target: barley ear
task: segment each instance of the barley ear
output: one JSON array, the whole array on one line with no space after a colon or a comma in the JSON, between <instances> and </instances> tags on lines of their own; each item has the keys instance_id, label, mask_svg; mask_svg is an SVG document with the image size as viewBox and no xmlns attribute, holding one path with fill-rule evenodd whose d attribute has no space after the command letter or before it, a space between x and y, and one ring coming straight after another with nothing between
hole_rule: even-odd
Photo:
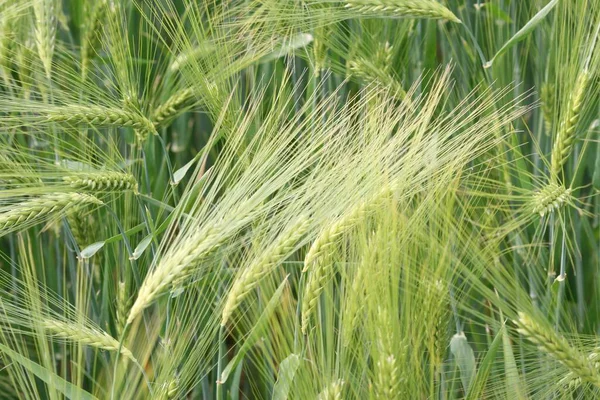
<instances>
[{"instance_id":1,"label":"barley ear","mask_svg":"<svg viewBox=\"0 0 600 400\"><path fill-rule=\"evenodd\" d=\"M584 103L585 96L590 77L590 72L584 69L578 77L573 91L570 95L566 111L559 126L552 150L551 167L551 175L553 179L557 179L571 152L575 139L576 130L581 114L581 110Z\"/></svg>"},{"instance_id":2,"label":"barley ear","mask_svg":"<svg viewBox=\"0 0 600 400\"><path fill-rule=\"evenodd\" d=\"M52 70L52 61L54 52L57 26L56 9L55 0L35 0L33 4L33 8L35 19L35 30L34 30L39 57L41 61L48 79L50 79Z\"/></svg>"},{"instance_id":3,"label":"barley ear","mask_svg":"<svg viewBox=\"0 0 600 400\"><path fill-rule=\"evenodd\" d=\"M434 0L347 0L345 7L350 10L358 12L365 15L416 18L441 19L447 20L458 23L462 23L450 10Z\"/></svg>"},{"instance_id":4,"label":"barley ear","mask_svg":"<svg viewBox=\"0 0 600 400\"><path fill-rule=\"evenodd\" d=\"M339 379L332 382L319 393L316 400L342 400L342 394L344 383L343 379Z\"/></svg>"},{"instance_id":5,"label":"barley ear","mask_svg":"<svg viewBox=\"0 0 600 400\"><path fill-rule=\"evenodd\" d=\"M151 120L154 122L155 126L164 125L177 115L185 104L194 98L194 92L192 88L187 88L174 94L162 104L157 107L152 114Z\"/></svg>"},{"instance_id":6,"label":"barley ear","mask_svg":"<svg viewBox=\"0 0 600 400\"><path fill-rule=\"evenodd\" d=\"M81 174L65 177L62 179L72 187L78 190L82 190L98 192L115 192L132 190L137 193L138 182L133 175L124 173L114 172L100 172L102 173L85 174Z\"/></svg>"},{"instance_id":7,"label":"barley ear","mask_svg":"<svg viewBox=\"0 0 600 400\"><path fill-rule=\"evenodd\" d=\"M547 214L553 212L566 204L572 204L572 199L571 195L572 189L568 189L552 181L534 195L530 206L531 208L531 212L535 214L540 214L542 217Z\"/></svg>"},{"instance_id":8,"label":"barley ear","mask_svg":"<svg viewBox=\"0 0 600 400\"><path fill-rule=\"evenodd\" d=\"M226 299L221 321L221 325L225 326L233 313L239 306L246 297L260 282L264 277L273 272L278 265L288 257L291 251L293 251L297 243L306 232L309 226L309 220L305 217L300 217L299 221L289 229L281 233L277 239L264 252L259 259L248 266L234 283L231 288Z\"/></svg>"},{"instance_id":9,"label":"barley ear","mask_svg":"<svg viewBox=\"0 0 600 400\"><path fill-rule=\"evenodd\" d=\"M574 348L563 338L550 329L543 327L533 320L525 313L519 312L519 319L513 322L518 326L518 332L524 336L538 347L539 350L545 353L568 368L571 372L582 380L600 388L600 374L587 358Z\"/></svg>"}]
</instances>

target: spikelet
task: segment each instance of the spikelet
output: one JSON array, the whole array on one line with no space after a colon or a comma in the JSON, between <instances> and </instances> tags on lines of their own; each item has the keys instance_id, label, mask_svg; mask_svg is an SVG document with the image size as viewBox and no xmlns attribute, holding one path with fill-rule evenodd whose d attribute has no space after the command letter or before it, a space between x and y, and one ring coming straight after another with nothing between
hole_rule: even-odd
<instances>
[{"instance_id":1,"label":"spikelet","mask_svg":"<svg viewBox=\"0 0 600 400\"><path fill-rule=\"evenodd\" d=\"M51 109L47 113L47 122L59 122L73 124L86 124L94 126L115 126L130 127L141 130L148 133L155 133L154 124L143 116L134 112L118 109L99 106L91 106L68 105Z\"/></svg>"},{"instance_id":2,"label":"spikelet","mask_svg":"<svg viewBox=\"0 0 600 400\"><path fill-rule=\"evenodd\" d=\"M559 126L552 150L551 167L551 176L555 179L558 177L571 152L575 137L576 130L581 114L581 109L583 105L588 84L590 80L590 72L584 69L578 77L573 91L570 95L566 112Z\"/></svg>"},{"instance_id":3,"label":"spikelet","mask_svg":"<svg viewBox=\"0 0 600 400\"><path fill-rule=\"evenodd\" d=\"M535 322L525 313L519 312L519 321L514 321L518 328L518 332L525 336L528 340L537 345L540 351L544 352L568 368L572 373L583 381L590 383L596 387L600 387L600 374L588 359L571 346L564 338L559 336L550 329L546 329Z\"/></svg>"},{"instance_id":4,"label":"spikelet","mask_svg":"<svg viewBox=\"0 0 600 400\"><path fill-rule=\"evenodd\" d=\"M93 243L93 233L94 219L92 215L85 211L85 206L73 208L70 212L67 213L67 219L72 234L78 245L82 248L92 243Z\"/></svg>"},{"instance_id":5,"label":"spikelet","mask_svg":"<svg viewBox=\"0 0 600 400\"><path fill-rule=\"evenodd\" d=\"M54 52L57 26L56 9L55 0L35 0L33 4L33 8L35 19L35 35L38 54L44 68L47 78L50 79L52 70L52 61Z\"/></svg>"},{"instance_id":6,"label":"spikelet","mask_svg":"<svg viewBox=\"0 0 600 400\"><path fill-rule=\"evenodd\" d=\"M356 57L348 61L348 69L350 74L359 80L366 84L375 84L387 88L391 95L403 99L406 94L402 86L391 73L391 67L392 47L387 43L380 45L374 56L369 58L361 57Z\"/></svg>"},{"instance_id":7,"label":"spikelet","mask_svg":"<svg viewBox=\"0 0 600 400\"><path fill-rule=\"evenodd\" d=\"M440 280L435 282L428 282L426 285L426 292L425 297L427 301L426 307L424 311L424 321L418 323L424 323L424 327L427 329L426 334L428 338L427 345L431 354L432 362L433 366L437 368L441 366L443 359L443 345L447 331L446 320L446 313L448 309L448 300L446 291L444 285Z\"/></svg>"},{"instance_id":8,"label":"spikelet","mask_svg":"<svg viewBox=\"0 0 600 400\"><path fill-rule=\"evenodd\" d=\"M375 209L391 194L391 189L386 185L380 192L370 199L359 203L333 224L325 229L313 243L310 248L305 258L305 264L303 272L307 271L311 266L319 264L320 260L332 253L334 247L337 243L338 239L350 228L367 216Z\"/></svg>"},{"instance_id":9,"label":"spikelet","mask_svg":"<svg viewBox=\"0 0 600 400\"><path fill-rule=\"evenodd\" d=\"M100 200L93 196L85 194L75 193L53 193L25 201L14 206L1 214L0 215L0 232L5 232L22 227L24 227L40 218L60 213L64 213L73 208L86 204L92 204L99 205L103 204Z\"/></svg>"},{"instance_id":10,"label":"spikelet","mask_svg":"<svg viewBox=\"0 0 600 400\"><path fill-rule=\"evenodd\" d=\"M131 190L137 193L137 181L133 175L119 172L102 172L98 173L81 174L63 177L63 180L72 187L78 190L82 190L100 192L104 192L108 191L113 192L126 191Z\"/></svg>"},{"instance_id":11,"label":"spikelet","mask_svg":"<svg viewBox=\"0 0 600 400\"><path fill-rule=\"evenodd\" d=\"M165 102L157 107L152 114L151 120L154 122L155 126L158 126L164 124L177 115L181 107L194 98L194 92L192 88L186 88L186 89L179 91L166 100Z\"/></svg>"},{"instance_id":12,"label":"spikelet","mask_svg":"<svg viewBox=\"0 0 600 400\"><path fill-rule=\"evenodd\" d=\"M313 312L317 305L321 294L324 288L326 283L333 271L333 266L328 263L321 260L318 264L314 265L308 272L307 282L304 289L301 307L301 330L303 334L307 334Z\"/></svg>"},{"instance_id":13,"label":"spikelet","mask_svg":"<svg viewBox=\"0 0 600 400\"><path fill-rule=\"evenodd\" d=\"M96 49L100 43L102 28L105 18L108 6L106 0L100 0L96 2L87 2L83 4L87 9L85 13L88 17L86 26L83 33L81 48L81 70L82 78L84 81L87 77L90 65L95 55Z\"/></svg>"},{"instance_id":14,"label":"spikelet","mask_svg":"<svg viewBox=\"0 0 600 400\"><path fill-rule=\"evenodd\" d=\"M125 347L120 345L119 341L106 333L96 329L84 326L73 324L51 319L45 319L41 321L41 326L53 336L59 338L68 340L99 349L117 352L120 347L120 354L132 361L138 363L131 351Z\"/></svg>"},{"instance_id":15,"label":"spikelet","mask_svg":"<svg viewBox=\"0 0 600 400\"><path fill-rule=\"evenodd\" d=\"M531 205L532 213L539 213L542 217L548 213L551 213L558 209L565 204L571 204L571 194L572 190L553 182L549 182L546 186L534 195Z\"/></svg>"},{"instance_id":16,"label":"spikelet","mask_svg":"<svg viewBox=\"0 0 600 400\"><path fill-rule=\"evenodd\" d=\"M351 342L353 334L363 319L364 313L366 292L364 286L364 281L366 278L366 269L365 262L362 262L357 268L352 280L349 293L346 297L347 298L343 308L344 312L343 337L344 341L347 345ZM369 255L367 255L365 260L369 261Z\"/></svg>"},{"instance_id":17,"label":"spikelet","mask_svg":"<svg viewBox=\"0 0 600 400\"><path fill-rule=\"evenodd\" d=\"M342 394L344 383L343 379L339 379L332 382L321 392L317 395L317 400L342 400Z\"/></svg>"},{"instance_id":18,"label":"spikelet","mask_svg":"<svg viewBox=\"0 0 600 400\"><path fill-rule=\"evenodd\" d=\"M172 287L177 281L177 286L181 285L182 281L194 273L197 265L210 254L221 246L224 240L221 227L217 226L204 231L199 232L186 239L184 244L172 253L165 256L163 261L152 272L147 275L138 292L138 295L129 313L126 324L130 324L147 307L160 295Z\"/></svg>"},{"instance_id":19,"label":"spikelet","mask_svg":"<svg viewBox=\"0 0 600 400\"><path fill-rule=\"evenodd\" d=\"M398 373L398 368L396 359L392 353L390 355L377 361L376 366L375 377L373 385L373 398L377 400L391 400L398 399L400 394L400 381Z\"/></svg>"},{"instance_id":20,"label":"spikelet","mask_svg":"<svg viewBox=\"0 0 600 400\"><path fill-rule=\"evenodd\" d=\"M552 84L544 83L541 88L540 92L541 108L544 120L545 133L550 134L552 126L553 113L555 102L555 86Z\"/></svg>"},{"instance_id":21,"label":"spikelet","mask_svg":"<svg viewBox=\"0 0 600 400\"><path fill-rule=\"evenodd\" d=\"M122 335L126 324L126 320L129 309L131 305L130 297L128 296L127 287L125 282L119 282L117 289L116 319L116 329L119 339Z\"/></svg>"},{"instance_id":22,"label":"spikelet","mask_svg":"<svg viewBox=\"0 0 600 400\"><path fill-rule=\"evenodd\" d=\"M356 11L362 14L373 16L405 17L416 18L443 19L458 23L462 22L452 12L441 4L434 0L347 0L345 8Z\"/></svg>"},{"instance_id":23,"label":"spikelet","mask_svg":"<svg viewBox=\"0 0 600 400\"><path fill-rule=\"evenodd\" d=\"M582 379L572 372L570 372L557 383L562 387L566 387L570 389L576 389L582 385ZM596 348L595 350L588 355L588 359L592 364L596 371L600 370L600 348Z\"/></svg>"},{"instance_id":24,"label":"spikelet","mask_svg":"<svg viewBox=\"0 0 600 400\"><path fill-rule=\"evenodd\" d=\"M165 383L161 385L155 398L162 400L168 400L176 398L177 393L179 389L179 378L173 378L169 383Z\"/></svg>"},{"instance_id":25,"label":"spikelet","mask_svg":"<svg viewBox=\"0 0 600 400\"><path fill-rule=\"evenodd\" d=\"M226 300L222 315L221 325L225 326L230 317L245 298L259 283L262 279L273 271L290 253L295 247L297 243L306 232L309 226L309 220L305 217L300 217L298 221L288 230L280 234L278 238L264 252L260 258L247 267L244 271L234 283L230 290Z\"/></svg>"}]
</instances>

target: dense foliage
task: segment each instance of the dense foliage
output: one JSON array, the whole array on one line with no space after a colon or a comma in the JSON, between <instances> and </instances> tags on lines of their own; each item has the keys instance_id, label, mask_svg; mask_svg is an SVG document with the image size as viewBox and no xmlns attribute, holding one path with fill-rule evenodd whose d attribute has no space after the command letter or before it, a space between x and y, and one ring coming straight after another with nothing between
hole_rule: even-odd
<instances>
[{"instance_id":1,"label":"dense foliage","mask_svg":"<svg viewBox=\"0 0 600 400\"><path fill-rule=\"evenodd\" d=\"M68 0L0 0L0 397L35 399L573 399L600 398L600 44L600 0Z\"/></svg>"}]
</instances>

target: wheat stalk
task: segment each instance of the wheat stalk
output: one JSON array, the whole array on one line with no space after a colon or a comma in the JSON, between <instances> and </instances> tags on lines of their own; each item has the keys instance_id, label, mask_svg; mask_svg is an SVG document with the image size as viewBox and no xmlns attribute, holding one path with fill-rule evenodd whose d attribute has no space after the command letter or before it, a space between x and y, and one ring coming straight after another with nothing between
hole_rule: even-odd
<instances>
[{"instance_id":1,"label":"wheat stalk","mask_svg":"<svg viewBox=\"0 0 600 400\"><path fill-rule=\"evenodd\" d=\"M162 104L157 107L152 114L151 120L154 122L155 126L158 126L173 118L179 112L179 108L186 103L191 100L194 96L194 92L192 88L188 88L177 92L169 98Z\"/></svg>"},{"instance_id":2,"label":"wheat stalk","mask_svg":"<svg viewBox=\"0 0 600 400\"><path fill-rule=\"evenodd\" d=\"M462 23L451 11L436 1L432 0L347 0L345 6L348 9L357 11L363 14L378 16L383 15L395 17L429 18L432 19L444 19L458 23Z\"/></svg>"},{"instance_id":3,"label":"wheat stalk","mask_svg":"<svg viewBox=\"0 0 600 400\"><path fill-rule=\"evenodd\" d=\"M566 203L569 204L571 201L571 194L572 190L565 187L554 182L550 182L542 189L534 194L531 205L532 213L539 213L542 217L547 213L552 213Z\"/></svg>"},{"instance_id":4,"label":"wheat stalk","mask_svg":"<svg viewBox=\"0 0 600 400\"><path fill-rule=\"evenodd\" d=\"M38 218L57 213L63 213L70 209L86 204L92 204L99 205L103 204L100 200L93 196L87 194L75 193L53 193L19 203L4 213L0 214L0 231L6 231L34 221Z\"/></svg>"},{"instance_id":5,"label":"wheat stalk","mask_svg":"<svg viewBox=\"0 0 600 400\"><path fill-rule=\"evenodd\" d=\"M571 152L575 138L576 129L581 115L581 110L590 78L590 74L588 70L584 70L578 77L573 91L570 95L566 112L559 126L552 151L551 166L551 173L553 178L558 177L563 167Z\"/></svg>"},{"instance_id":6,"label":"wheat stalk","mask_svg":"<svg viewBox=\"0 0 600 400\"><path fill-rule=\"evenodd\" d=\"M60 122L74 124L86 124L94 126L117 126L130 127L141 130L148 133L156 133L155 128L153 123L138 113L124 110L99 106L91 106L67 105L51 109L47 113L46 121L53 122Z\"/></svg>"},{"instance_id":7,"label":"wheat stalk","mask_svg":"<svg viewBox=\"0 0 600 400\"><path fill-rule=\"evenodd\" d=\"M567 367L572 373L583 381L588 382L600 388L600 375L588 359L571 346L564 338L559 336L552 331L543 327L534 321L525 313L519 312L519 320L513 322L517 325L519 334L520 333L533 343L536 344L541 351L546 353Z\"/></svg>"},{"instance_id":8,"label":"wheat stalk","mask_svg":"<svg viewBox=\"0 0 600 400\"><path fill-rule=\"evenodd\" d=\"M124 191L131 190L137 193L137 182L134 176L130 174L117 172L100 172L102 173L84 174L63 177L62 179L72 187L79 190L100 191Z\"/></svg>"},{"instance_id":9,"label":"wheat stalk","mask_svg":"<svg viewBox=\"0 0 600 400\"><path fill-rule=\"evenodd\" d=\"M35 21L35 30L34 30L38 52L41 61L48 79L50 79L52 68L52 60L55 46L57 22L56 19L56 7L55 0L35 0L33 6Z\"/></svg>"},{"instance_id":10,"label":"wheat stalk","mask_svg":"<svg viewBox=\"0 0 600 400\"><path fill-rule=\"evenodd\" d=\"M65 339L93 347L99 349L118 352L130 360L137 364L137 361L130 350L120 344L120 342L106 333L96 329L79 325L76 325L60 321L48 319L41 320L41 325L45 330L50 332L55 337Z\"/></svg>"},{"instance_id":11,"label":"wheat stalk","mask_svg":"<svg viewBox=\"0 0 600 400\"><path fill-rule=\"evenodd\" d=\"M248 267L244 271L234 283L228 294L222 314L221 325L224 327L233 313L251 291L259 284L262 279L273 271L289 254L293 250L300 239L306 232L309 226L309 221L306 217L301 217L298 222L294 224L292 228L282 233L264 252L259 259L254 262Z\"/></svg>"}]
</instances>

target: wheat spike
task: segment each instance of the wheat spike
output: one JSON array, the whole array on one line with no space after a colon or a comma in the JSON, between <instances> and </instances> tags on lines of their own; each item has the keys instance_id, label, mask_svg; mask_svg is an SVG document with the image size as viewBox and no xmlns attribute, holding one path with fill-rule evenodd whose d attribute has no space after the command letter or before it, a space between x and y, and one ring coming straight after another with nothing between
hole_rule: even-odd
<instances>
[{"instance_id":1,"label":"wheat spike","mask_svg":"<svg viewBox=\"0 0 600 400\"><path fill-rule=\"evenodd\" d=\"M576 389L582 385L582 379L572 372L567 373L559 382L559 386L563 387L565 386L571 389ZM597 348L588 355L588 359L592 364L596 371L600 370L600 361L597 360L600 359L600 348Z\"/></svg>"},{"instance_id":2,"label":"wheat spike","mask_svg":"<svg viewBox=\"0 0 600 400\"><path fill-rule=\"evenodd\" d=\"M102 173L84 174L63 177L64 181L74 188L80 190L99 191L110 191L114 192L131 190L137 193L137 182L134 176L130 174L115 172L100 172Z\"/></svg>"},{"instance_id":3,"label":"wheat spike","mask_svg":"<svg viewBox=\"0 0 600 400\"><path fill-rule=\"evenodd\" d=\"M520 333L533 343L536 344L541 351L546 353L567 367L572 373L583 381L590 383L597 387L600 387L600 375L589 360L575 349L562 337L555 334L552 330L546 329L534 321L525 313L519 312L519 321L514 321L517 326Z\"/></svg>"},{"instance_id":4,"label":"wheat spike","mask_svg":"<svg viewBox=\"0 0 600 400\"><path fill-rule=\"evenodd\" d=\"M172 254L165 256L164 261L159 264L154 271L147 275L138 292L138 295L129 313L126 324L130 324L147 307L161 294L174 286L182 285L184 280L194 273L197 264L214 251L220 247L224 240L220 227L216 226L206 231L199 232L186 239L184 245L182 246Z\"/></svg>"},{"instance_id":5,"label":"wheat spike","mask_svg":"<svg viewBox=\"0 0 600 400\"><path fill-rule=\"evenodd\" d=\"M81 52L81 72L83 81L87 78L88 73L91 62L94 57L96 49L99 47L102 29L102 25L105 21L105 17L108 9L106 0L101 0L95 3L91 2L85 2L85 7L87 7L86 15L88 16L86 27L83 34Z\"/></svg>"},{"instance_id":6,"label":"wheat spike","mask_svg":"<svg viewBox=\"0 0 600 400\"><path fill-rule=\"evenodd\" d=\"M301 330L303 334L307 334L312 314L318 303L320 296L329 277L332 272L333 268L331 264L321 261L308 271L308 276L303 295L301 307Z\"/></svg>"},{"instance_id":7,"label":"wheat spike","mask_svg":"<svg viewBox=\"0 0 600 400\"><path fill-rule=\"evenodd\" d=\"M126 324L126 320L129 309L131 305L131 301L128 295L127 287L125 282L118 282L117 293L116 318L116 329L118 337L121 337L124 331Z\"/></svg>"},{"instance_id":8,"label":"wheat spike","mask_svg":"<svg viewBox=\"0 0 600 400\"><path fill-rule=\"evenodd\" d=\"M374 390L374 399L381 400L391 400L399 398L400 380L398 374L398 369L397 362L393 354L392 354L376 362L376 372L375 381L373 386Z\"/></svg>"},{"instance_id":9,"label":"wheat spike","mask_svg":"<svg viewBox=\"0 0 600 400\"><path fill-rule=\"evenodd\" d=\"M331 254L339 238L350 228L365 217L380 205L382 201L392 193L390 188L385 186L382 190L369 200L361 202L350 210L333 224L325 229L313 243L310 248L305 258L305 264L303 272L307 271L311 266L319 263L319 260Z\"/></svg>"},{"instance_id":10,"label":"wheat spike","mask_svg":"<svg viewBox=\"0 0 600 400\"><path fill-rule=\"evenodd\" d=\"M92 204L99 205L103 204L100 200L93 196L79 193L53 193L19 203L4 213L0 214L0 231L6 231L34 221L38 218L57 213L63 213L70 209L86 204Z\"/></svg>"},{"instance_id":11,"label":"wheat spike","mask_svg":"<svg viewBox=\"0 0 600 400\"><path fill-rule=\"evenodd\" d=\"M338 379L327 386L322 392L317 395L317 400L342 400L342 392L344 384L344 380Z\"/></svg>"},{"instance_id":12,"label":"wheat spike","mask_svg":"<svg viewBox=\"0 0 600 400\"><path fill-rule=\"evenodd\" d=\"M57 24L56 13L56 7L55 0L34 0L33 8L35 19L35 30L34 30L39 57L41 61L48 79L50 79L52 70L52 61L55 45Z\"/></svg>"},{"instance_id":13,"label":"wheat spike","mask_svg":"<svg viewBox=\"0 0 600 400\"><path fill-rule=\"evenodd\" d=\"M85 206L80 207L76 207L67 213L67 220L72 234L75 240L80 247L81 248L92 243L94 221L94 218L89 213L85 212Z\"/></svg>"},{"instance_id":14,"label":"wheat spike","mask_svg":"<svg viewBox=\"0 0 600 400\"><path fill-rule=\"evenodd\" d=\"M347 0L345 7L348 9L357 11L363 14L378 16L404 17L417 18L443 19L458 23L462 23L451 11L436 1L432 0Z\"/></svg>"},{"instance_id":15,"label":"wheat spike","mask_svg":"<svg viewBox=\"0 0 600 400\"><path fill-rule=\"evenodd\" d=\"M163 124L176 116L179 111L180 107L190 101L194 96L194 92L192 88L187 88L176 93L169 98L162 104L157 107L152 114L152 120L156 126Z\"/></svg>"},{"instance_id":16,"label":"wheat spike","mask_svg":"<svg viewBox=\"0 0 600 400\"><path fill-rule=\"evenodd\" d=\"M544 125L546 134L550 133L552 126L552 119L554 114L555 94L555 86L548 83L544 83L541 88L540 93L541 107L544 120Z\"/></svg>"},{"instance_id":17,"label":"wheat spike","mask_svg":"<svg viewBox=\"0 0 600 400\"><path fill-rule=\"evenodd\" d=\"M590 77L589 71L584 70L578 77L573 91L570 96L566 112L559 126L554 144L552 149L551 168L551 174L553 178L557 178L570 154L574 143L577 125L581 115L581 111Z\"/></svg>"},{"instance_id":18,"label":"wheat spike","mask_svg":"<svg viewBox=\"0 0 600 400\"><path fill-rule=\"evenodd\" d=\"M532 213L538 213L543 217L546 213L551 213L558 209L563 205L571 203L571 194L572 190L565 187L554 182L549 182L546 186L534 195L532 202Z\"/></svg>"},{"instance_id":19,"label":"wheat spike","mask_svg":"<svg viewBox=\"0 0 600 400\"><path fill-rule=\"evenodd\" d=\"M120 354L137 364L137 361L131 352L125 347L120 345L119 341L106 333L92 328L49 319L44 319L41 324L44 329L49 332L55 337L69 340L96 348L115 352L120 350Z\"/></svg>"},{"instance_id":20,"label":"wheat spike","mask_svg":"<svg viewBox=\"0 0 600 400\"><path fill-rule=\"evenodd\" d=\"M90 106L68 105L55 108L47 112L47 121L52 122L60 122L74 124L88 124L94 126L117 126L130 127L141 130L148 133L155 133L154 124L143 116L134 112L118 109L99 106Z\"/></svg>"},{"instance_id":21,"label":"wheat spike","mask_svg":"<svg viewBox=\"0 0 600 400\"><path fill-rule=\"evenodd\" d=\"M309 220L302 216L297 223L291 228L279 235L269 248L264 251L260 258L247 267L244 271L234 283L230 290L226 300L222 315L221 324L224 327L233 313L246 297L259 283L262 279L273 271L289 254L294 248L299 240L306 232L309 226Z\"/></svg>"}]
</instances>

